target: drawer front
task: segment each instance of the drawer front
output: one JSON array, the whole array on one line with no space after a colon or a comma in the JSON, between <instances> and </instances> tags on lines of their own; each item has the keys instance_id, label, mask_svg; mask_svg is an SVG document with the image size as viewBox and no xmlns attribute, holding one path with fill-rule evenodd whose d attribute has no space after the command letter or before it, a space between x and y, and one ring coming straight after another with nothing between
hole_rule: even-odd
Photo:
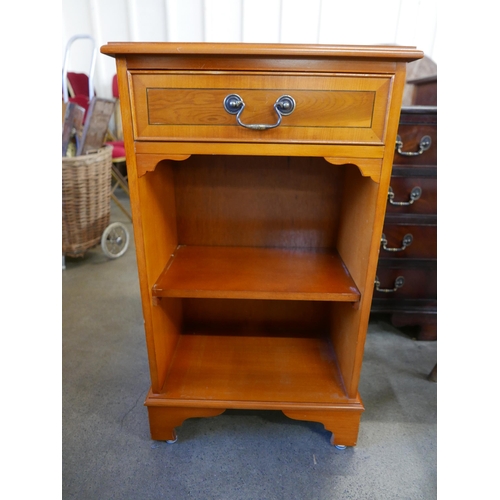
<instances>
[{"instance_id":1,"label":"drawer front","mask_svg":"<svg viewBox=\"0 0 500 500\"><path fill-rule=\"evenodd\" d=\"M390 186L392 193L388 198L387 211L388 214L437 214L437 182L436 178L420 177L398 177L393 175L390 182ZM418 198L414 195L418 192Z\"/></svg>"},{"instance_id":2,"label":"drawer front","mask_svg":"<svg viewBox=\"0 0 500 500\"><path fill-rule=\"evenodd\" d=\"M398 129L398 133L401 143L396 145L394 160L395 165L437 165L437 125L429 124L410 124L400 123Z\"/></svg>"},{"instance_id":3,"label":"drawer front","mask_svg":"<svg viewBox=\"0 0 500 500\"><path fill-rule=\"evenodd\" d=\"M437 299L437 273L436 266L425 265L421 267L415 265L409 266L392 266L386 267L380 262L377 272L379 285L375 287L374 294L374 298L394 299ZM404 284L398 288L397 284L400 277L404 278Z\"/></svg>"},{"instance_id":4,"label":"drawer front","mask_svg":"<svg viewBox=\"0 0 500 500\"><path fill-rule=\"evenodd\" d=\"M383 230L383 236L386 241L382 241L379 255L380 259L397 258L437 259L437 226L433 225L390 224L386 223Z\"/></svg>"},{"instance_id":5,"label":"drawer front","mask_svg":"<svg viewBox=\"0 0 500 500\"><path fill-rule=\"evenodd\" d=\"M154 73L130 72L135 140L185 141L272 142L329 143L383 145L392 78L388 76L370 76L327 74L277 74L222 72L206 73L184 72L162 72ZM246 104L238 119L245 125L275 125L278 121L278 115L274 108L275 102L283 95L290 95L296 103L292 114L284 115L279 126L265 130L253 130L238 124L236 115L227 112L223 104L226 96L236 93Z\"/></svg>"}]
</instances>

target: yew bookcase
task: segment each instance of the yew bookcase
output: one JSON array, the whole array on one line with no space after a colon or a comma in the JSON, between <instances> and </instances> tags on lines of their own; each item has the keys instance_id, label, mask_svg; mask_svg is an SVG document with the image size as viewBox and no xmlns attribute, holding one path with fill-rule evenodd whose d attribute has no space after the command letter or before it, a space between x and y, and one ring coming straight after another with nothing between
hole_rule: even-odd
<instances>
[{"instance_id":1,"label":"yew bookcase","mask_svg":"<svg viewBox=\"0 0 500 500\"><path fill-rule=\"evenodd\" d=\"M321 422L332 434L332 445L355 446L363 407L358 391L365 339L372 299L407 63L424 55L412 47L179 43L109 43L100 50L116 59L127 166L151 384L146 400L152 440L176 440L176 430L186 418L216 416L228 409L275 409L294 419Z\"/></svg>"}]
</instances>

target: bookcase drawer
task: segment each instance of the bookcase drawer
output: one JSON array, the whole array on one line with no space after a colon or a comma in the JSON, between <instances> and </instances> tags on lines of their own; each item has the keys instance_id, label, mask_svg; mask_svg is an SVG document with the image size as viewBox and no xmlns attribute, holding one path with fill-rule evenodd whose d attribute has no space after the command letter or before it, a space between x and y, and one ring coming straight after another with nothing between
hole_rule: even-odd
<instances>
[{"instance_id":1,"label":"bookcase drawer","mask_svg":"<svg viewBox=\"0 0 500 500\"><path fill-rule=\"evenodd\" d=\"M131 72L134 126L134 135L137 140L206 142L213 141L225 142L324 143L384 145L388 99L392 78L388 76L366 76L339 74L307 74L299 76L290 73L268 74L263 73L219 72ZM280 98L284 99L275 105Z\"/></svg>"}]
</instances>

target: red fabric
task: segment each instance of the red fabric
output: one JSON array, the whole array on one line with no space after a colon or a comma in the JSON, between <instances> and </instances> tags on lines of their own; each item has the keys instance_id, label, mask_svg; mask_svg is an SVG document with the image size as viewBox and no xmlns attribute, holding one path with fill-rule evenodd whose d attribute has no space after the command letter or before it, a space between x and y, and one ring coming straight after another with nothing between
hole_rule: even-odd
<instances>
[{"instance_id":1,"label":"red fabric","mask_svg":"<svg viewBox=\"0 0 500 500\"><path fill-rule=\"evenodd\" d=\"M73 102L84 108L86 110L88 109L89 103L88 97L87 97L83 95L77 95L77 96L69 98L69 102Z\"/></svg>"},{"instance_id":2,"label":"red fabric","mask_svg":"<svg viewBox=\"0 0 500 500\"><path fill-rule=\"evenodd\" d=\"M87 75L83 73L68 72L67 77L70 87L68 87L68 90L72 91L71 97L82 95L89 97L89 79Z\"/></svg>"},{"instance_id":3,"label":"red fabric","mask_svg":"<svg viewBox=\"0 0 500 500\"><path fill-rule=\"evenodd\" d=\"M125 153L124 142L122 141L112 141L105 143L113 147L112 156L112 158L123 158L125 157Z\"/></svg>"},{"instance_id":4,"label":"red fabric","mask_svg":"<svg viewBox=\"0 0 500 500\"><path fill-rule=\"evenodd\" d=\"M90 102L89 95L89 79L87 75L83 73L68 72L67 75L68 84L69 102L74 102L85 109L85 113L83 121L84 124L87 116L87 113Z\"/></svg>"},{"instance_id":5,"label":"red fabric","mask_svg":"<svg viewBox=\"0 0 500 500\"><path fill-rule=\"evenodd\" d=\"M112 93L114 98L118 98L119 96L117 80L117 76L116 73L113 77L112 82Z\"/></svg>"}]
</instances>

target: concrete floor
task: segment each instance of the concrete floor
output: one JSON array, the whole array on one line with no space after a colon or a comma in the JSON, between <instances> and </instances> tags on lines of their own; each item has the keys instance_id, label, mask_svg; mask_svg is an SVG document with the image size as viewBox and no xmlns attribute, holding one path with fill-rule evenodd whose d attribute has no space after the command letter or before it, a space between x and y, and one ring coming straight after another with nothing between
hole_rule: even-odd
<instances>
[{"instance_id":1,"label":"concrete floor","mask_svg":"<svg viewBox=\"0 0 500 500\"><path fill-rule=\"evenodd\" d=\"M428 381L426 377L436 362L437 342L416 342L379 318L371 320L368 334L360 390L366 410L362 417L357 447L338 450L329 444L330 435L321 424L295 421L275 411L227 411L219 417L187 420L178 430L178 441L174 444L151 441L149 434L147 412L143 403L150 384L133 241L126 254L117 260L107 260L100 247L90 250L83 259L66 259L66 269L62 271L63 311L63 498L80 500L123 499L269 500L378 499L433 499L437 497L437 384ZM126 222L132 235L132 224L112 203L112 221Z\"/></svg>"}]
</instances>

